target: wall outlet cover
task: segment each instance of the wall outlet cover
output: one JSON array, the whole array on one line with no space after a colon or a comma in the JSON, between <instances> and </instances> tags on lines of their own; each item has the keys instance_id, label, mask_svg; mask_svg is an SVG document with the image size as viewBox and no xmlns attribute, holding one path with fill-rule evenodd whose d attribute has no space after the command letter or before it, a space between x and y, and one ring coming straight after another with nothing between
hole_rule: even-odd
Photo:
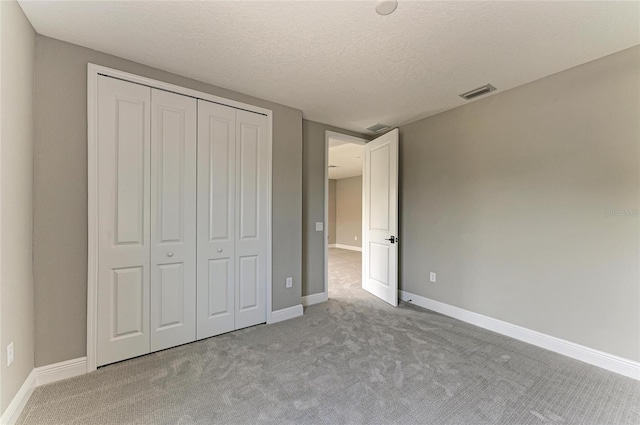
<instances>
[{"instance_id":1,"label":"wall outlet cover","mask_svg":"<svg viewBox=\"0 0 640 425\"><path fill-rule=\"evenodd\" d=\"M286 288L291 288L293 283L292 277L287 277L286 280Z\"/></svg>"},{"instance_id":2,"label":"wall outlet cover","mask_svg":"<svg viewBox=\"0 0 640 425\"><path fill-rule=\"evenodd\" d=\"M322 222L316 222L315 225L315 230L318 231L323 231L324 227L324 223Z\"/></svg>"},{"instance_id":3,"label":"wall outlet cover","mask_svg":"<svg viewBox=\"0 0 640 425\"><path fill-rule=\"evenodd\" d=\"M436 280L436 273L434 272L430 272L430 282L434 282L435 284Z\"/></svg>"}]
</instances>

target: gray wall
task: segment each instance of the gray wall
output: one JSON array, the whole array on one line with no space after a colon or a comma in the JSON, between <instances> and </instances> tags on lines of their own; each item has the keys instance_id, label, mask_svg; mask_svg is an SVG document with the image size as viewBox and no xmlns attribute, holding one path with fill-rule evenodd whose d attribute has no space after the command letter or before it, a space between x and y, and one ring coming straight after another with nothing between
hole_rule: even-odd
<instances>
[{"instance_id":1,"label":"gray wall","mask_svg":"<svg viewBox=\"0 0 640 425\"><path fill-rule=\"evenodd\" d=\"M640 202L640 47L633 48L400 128L401 201L401 289L410 292L636 361L640 360L640 220L637 213ZM437 272L437 283L428 283L429 271ZM610 215L607 210L631 210Z\"/></svg>"},{"instance_id":2,"label":"gray wall","mask_svg":"<svg viewBox=\"0 0 640 425\"><path fill-rule=\"evenodd\" d=\"M86 352L87 225L87 76L87 63L91 62L273 110L273 309L277 310L299 304L301 300L302 204L302 116L301 111L192 80L89 49L37 35L35 79L35 116L36 128L34 160L34 258L36 325L36 365L40 366L83 356ZM285 290L285 279L288 275L294 278L293 288Z\"/></svg>"},{"instance_id":3,"label":"gray wall","mask_svg":"<svg viewBox=\"0 0 640 425\"><path fill-rule=\"evenodd\" d=\"M328 244L336 244L336 188L337 180L333 179L329 179L328 204Z\"/></svg>"},{"instance_id":4,"label":"gray wall","mask_svg":"<svg viewBox=\"0 0 640 425\"><path fill-rule=\"evenodd\" d=\"M336 199L336 244L358 247L362 247L362 175L349 178L341 179L337 180Z\"/></svg>"},{"instance_id":5,"label":"gray wall","mask_svg":"<svg viewBox=\"0 0 640 425\"><path fill-rule=\"evenodd\" d=\"M327 130L362 138L369 138L368 136L307 120L303 120L303 150L302 167L303 215L302 224L303 228L302 283L302 296L324 292L324 249L326 242L322 232L315 232L315 222L324 222L325 139L325 131Z\"/></svg>"},{"instance_id":6,"label":"gray wall","mask_svg":"<svg viewBox=\"0 0 640 425\"><path fill-rule=\"evenodd\" d=\"M16 1L1 1L0 5L1 81L0 105L2 121L0 127L0 341L0 379L1 383L0 414L4 411L34 367L34 303L32 262L33 162L33 81L35 33ZM14 361L10 368L6 366L6 346L13 341L14 345Z\"/></svg>"}]
</instances>

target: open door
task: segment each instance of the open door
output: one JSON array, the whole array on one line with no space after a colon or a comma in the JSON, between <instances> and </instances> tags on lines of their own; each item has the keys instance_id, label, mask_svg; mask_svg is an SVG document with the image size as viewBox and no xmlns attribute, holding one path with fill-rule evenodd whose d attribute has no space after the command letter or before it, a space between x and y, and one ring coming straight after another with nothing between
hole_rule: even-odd
<instances>
[{"instance_id":1,"label":"open door","mask_svg":"<svg viewBox=\"0 0 640 425\"><path fill-rule=\"evenodd\" d=\"M363 288L374 295L394 306L398 306L398 238L398 165L399 129L394 129L365 145L363 204Z\"/></svg>"}]
</instances>

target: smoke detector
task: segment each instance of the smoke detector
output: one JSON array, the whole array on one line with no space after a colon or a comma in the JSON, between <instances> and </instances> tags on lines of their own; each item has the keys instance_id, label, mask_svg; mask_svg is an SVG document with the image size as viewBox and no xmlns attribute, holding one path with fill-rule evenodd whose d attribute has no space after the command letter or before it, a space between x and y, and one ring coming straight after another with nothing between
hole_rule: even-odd
<instances>
[{"instance_id":1,"label":"smoke detector","mask_svg":"<svg viewBox=\"0 0 640 425\"><path fill-rule=\"evenodd\" d=\"M380 15L388 15L394 12L397 8L398 4L397 0L381 0L377 2L376 7L376 12Z\"/></svg>"}]
</instances>

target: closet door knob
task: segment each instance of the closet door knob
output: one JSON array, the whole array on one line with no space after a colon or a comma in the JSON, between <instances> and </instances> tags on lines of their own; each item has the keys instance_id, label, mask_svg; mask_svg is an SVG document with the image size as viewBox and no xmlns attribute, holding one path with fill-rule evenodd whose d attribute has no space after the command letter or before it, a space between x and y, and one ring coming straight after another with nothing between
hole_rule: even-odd
<instances>
[{"instance_id":1,"label":"closet door knob","mask_svg":"<svg viewBox=\"0 0 640 425\"><path fill-rule=\"evenodd\" d=\"M223 249L219 248L217 250L218 254L219 253L223 252Z\"/></svg>"},{"instance_id":2,"label":"closet door knob","mask_svg":"<svg viewBox=\"0 0 640 425\"><path fill-rule=\"evenodd\" d=\"M169 257L173 257L174 253L172 252L168 252L167 255Z\"/></svg>"}]
</instances>

